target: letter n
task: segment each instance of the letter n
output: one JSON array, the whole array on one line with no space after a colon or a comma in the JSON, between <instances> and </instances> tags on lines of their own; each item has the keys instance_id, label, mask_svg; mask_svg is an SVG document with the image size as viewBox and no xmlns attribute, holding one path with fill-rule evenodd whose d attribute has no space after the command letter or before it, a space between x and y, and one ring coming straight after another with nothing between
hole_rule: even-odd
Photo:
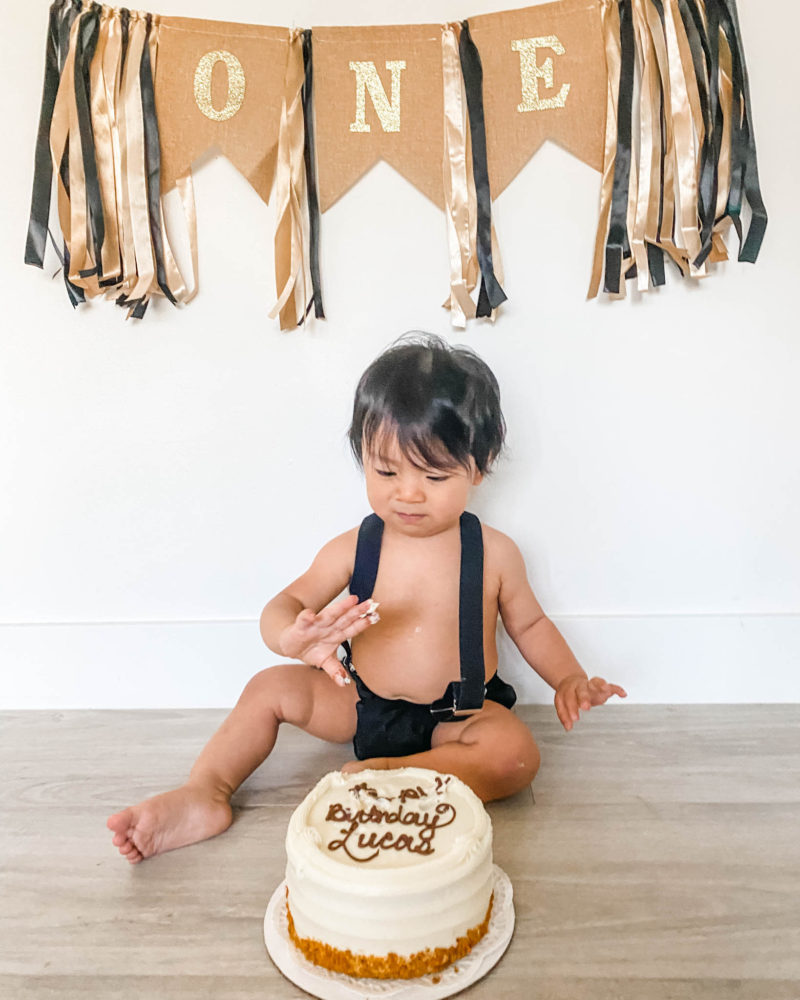
<instances>
[{"instance_id":1,"label":"letter n","mask_svg":"<svg viewBox=\"0 0 800 1000\"><path fill-rule=\"evenodd\" d=\"M365 118L366 91L368 91L384 132L400 132L400 72L407 67L404 59L395 61L386 61L386 67L391 73L391 103L387 97L377 72L375 63L371 61L351 61L348 67L356 73L356 112L355 121L350 124L350 131L355 132L370 132L371 129Z\"/></svg>"}]
</instances>

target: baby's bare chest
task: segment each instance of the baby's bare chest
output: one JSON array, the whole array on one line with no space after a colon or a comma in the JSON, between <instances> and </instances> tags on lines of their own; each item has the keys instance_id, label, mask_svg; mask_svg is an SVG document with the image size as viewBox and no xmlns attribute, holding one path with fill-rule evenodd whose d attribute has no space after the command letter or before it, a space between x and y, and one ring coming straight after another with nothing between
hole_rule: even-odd
<instances>
[{"instance_id":1,"label":"baby's bare chest","mask_svg":"<svg viewBox=\"0 0 800 1000\"><path fill-rule=\"evenodd\" d=\"M367 684L386 697L405 697L411 700L428 701L439 696L447 682L460 675L459 635L460 571L460 546L442 553L438 559L421 563L404 552L383 552L372 597L380 603L380 622L358 637L354 645L354 663ZM482 589L485 658L489 677L496 667L494 636L497 614L497 588L485 574L483 579L470 581Z\"/></svg>"}]
</instances>

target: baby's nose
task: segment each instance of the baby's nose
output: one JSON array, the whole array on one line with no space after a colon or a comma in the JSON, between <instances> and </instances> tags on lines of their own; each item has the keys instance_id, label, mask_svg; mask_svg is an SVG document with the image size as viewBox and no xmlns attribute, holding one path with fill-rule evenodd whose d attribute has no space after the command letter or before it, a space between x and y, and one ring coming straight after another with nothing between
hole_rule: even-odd
<instances>
[{"instance_id":1,"label":"baby's nose","mask_svg":"<svg viewBox=\"0 0 800 1000\"><path fill-rule=\"evenodd\" d=\"M424 499L424 492L420 484L414 480L404 480L402 479L398 481L398 499L404 502L422 502Z\"/></svg>"}]
</instances>

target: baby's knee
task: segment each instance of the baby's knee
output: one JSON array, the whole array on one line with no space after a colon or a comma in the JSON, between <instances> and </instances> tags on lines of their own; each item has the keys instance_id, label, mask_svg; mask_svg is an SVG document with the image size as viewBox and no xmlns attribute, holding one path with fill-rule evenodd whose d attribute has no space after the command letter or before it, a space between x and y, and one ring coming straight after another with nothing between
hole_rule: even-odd
<instances>
[{"instance_id":1,"label":"baby's knee","mask_svg":"<svg viewBox=\"0 0 800 1000\"><path fill-rule=\"evenodd\" d=\"M541 759L538 747L529 731L522 726L507 733L496 746L493 762L493 768L500 786L511 790L507 794L517 791L531 783L538 771Z\"/></svg>"},{"instance_id":2,"label":"baby's knee","mask_svg":"<svg viewBox=\"0 0 800 1000\"><path fill-rule=\"evenodd\" d=\"M247 684L240 698L240 702L272 716L278 724L288 722L302 727L308 722L313 711L314 701L314 683L317 678L325 675L302 664L288 664L284 663L267 668L256 674Z\"/></svg>"},{"instance_id":3,"label":"baby's knee","mask_svg":"<svg viewBox=\"0 0 800 1000\"><path fill-rule=\"evenodd\" d=\"M281 694L291 683L291 677L287 675L287 668L297 670L293 665L281 664L261 670L253 676L246 684L239 699L239 704L267 707L279 710Z\"/></svg>"}]
</instances>

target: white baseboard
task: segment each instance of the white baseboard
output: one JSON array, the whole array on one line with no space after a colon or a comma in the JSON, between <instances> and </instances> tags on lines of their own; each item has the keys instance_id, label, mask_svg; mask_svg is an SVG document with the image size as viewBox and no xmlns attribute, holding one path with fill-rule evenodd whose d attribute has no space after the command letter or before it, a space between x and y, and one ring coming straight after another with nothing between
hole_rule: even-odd
<instances>
[{"instance_id":1,"label":"white baseboard","mask_svg":"<svg viewBox=\"0 0 800 1000\"><path fill-rule=\"evenodd\" d=\"M219 707L232 706L249 677L278 659L262 645L256 620L144 623L0 624L0 661L3 679L0 707L8 709L107 709ZM590 676L598 674L623 686L634 703L800 703L800 614L700 615L552 616ZM522 703L551 703L553 691L523 662L505 634L500 636L501 674L516 686Z\"/></svg>"}]
</instances>

